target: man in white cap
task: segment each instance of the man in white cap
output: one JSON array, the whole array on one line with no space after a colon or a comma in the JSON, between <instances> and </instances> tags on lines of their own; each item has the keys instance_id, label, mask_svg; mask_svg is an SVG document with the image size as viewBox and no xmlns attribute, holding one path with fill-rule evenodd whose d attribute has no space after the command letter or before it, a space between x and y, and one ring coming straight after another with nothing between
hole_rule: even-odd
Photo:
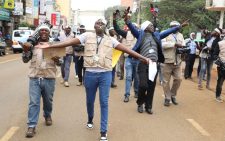
<instances>
[{"instance_id":1,"label":"man in white cap","mask_svg":"<svg viewBox=\"0 0 225 141\"><path fill-rule=\"evenodd\" d=\"M177 90L179 89L182 79L182 68L181 64L182 62L181 58L181 54L177 54L176 49L185 46L185 41L183 35L178 31L176 31L168 36L162 40L163 54L164 52L165 60L163 65L162 63L161 69L162 67L163 81L163 89L165 97L164 106L170 106L170 100L172 100L172 102L175 106L176 105L178 104L176 100ZM170 24L170 27L173 27L180 26L180 23L176 21L172 21ZM173 77L173 82L171 88L170 85L170 80L172 75Z\"/></svg>"},{"instance_id":2,"label":"man in white cap","mask_svg":"<svg viewBox=\"0 0 225 141\"><path fill-rule=\"evenodd\" d=\"M132 33L137 39L137 41L133 49L134 50L144 56L148 58L153 62L159 63L163 63L165 59L164 60L164 56L162 52L161 39L165 38L166 37L170 34L175 32L185 25L187 25L187 22L184 22L182 25L171 28L163 32L159 33L160 32L155 32L153 24L149 21L145 21L145 22L141 24L141 30L137 30L130 21L129 17L127 15L128 11L125 11L125 15L124 18L125 22L128 26ZM139 77L139 81L138 96L137 103L138 107L137 110L139 113L143 113L143 106L145 103L145 111L149 114L153 114L152 109L152 105L155 87L156 86L156 82L157 74L156 75L154 81L149 80L148 77L149 72L148 71L149 66L145 64L139 62L138 66L138 70L137 70Z\"/></svg>"},{"instance_id":3,"label":"man in white cap","mask_svg":"<svg viewBox=\"0 0 225 141\"><path fill-rule=\"evenodd\" d=\"M52 47L50 48L65 47L71 45L75 45L85 43L84 56L84 65L86 69L84 79L84 84L86 92L86 101L88 117L87 128L91 130L94 126L93 122L94 116L94 104L97 90L99 87L99 97L101 112L100 111L101 116L100 127L100 141L108 141L107 137L108 123L108 105L109 95L112 77L112 52L113 48L123 51L138 59L147 64L148 62L148 58L144 57L119 43L116 39L110 37L104 34L106 28L106 24L103 20L99 19L95 23L94 27L95 33L88 32L84 33L76 38L71 39L67 41L52 45L46 44L39 45L39 48L47 48Z\"/></svg>"},{"instance_id":4,"label":"man in white cap","mask_svg":"<svg viewBox=\"0 0 225 141\"><path fill-rule=\"evenodd\" d=\"M28 114L28 129L26 133L26 137L30 138L34 136L36 127L38 122L40 110L40 100L42 96L43 102L43 107L44 113L45 123L48 127L52 125L52 120L51 115L53 107L52 106L53 96L55 88L55 81L57 69L56 68L56 63L54 60L50 59L44 58L43 53L43 49L38 48L34 48L31 52L33 53L29 52L31 45L30 43L24 43L23 46L23 54L22 58L24 63L31 61L29 75L29 98L30 98ZM49 43L50 28L45 25L43 25L38 27L39 33L38 44L41 43Z\"/></svg>"},{"instance_id":5,"label":"man in white cap","mask_svg":"<svg viewBox=\"0 0 225 141\"><path fill-rule=\"evenodd\" d=\"M138 96L138 82L137 67L139 62L140 61L136 59L129 56L125 53L124 55L125 59L125 69L126 73L125 84L125 89L124 100L122 100L126 103L129 102L131 86L132 86L132 81L133 83L134 93L134 97L137 98ZM130 30L126 31L121 29L120 28L117 23L116 18L116 13L114 13L113 16L113 25L115 29L116 32L123 37L122 42L124 45L131 49L133 48L137 40L136 39L132 34ZM137 24L136 23L132 23L132 24L137 28ZM128 16L130 17L129 14Z\"/></svg>"}]
</instances>

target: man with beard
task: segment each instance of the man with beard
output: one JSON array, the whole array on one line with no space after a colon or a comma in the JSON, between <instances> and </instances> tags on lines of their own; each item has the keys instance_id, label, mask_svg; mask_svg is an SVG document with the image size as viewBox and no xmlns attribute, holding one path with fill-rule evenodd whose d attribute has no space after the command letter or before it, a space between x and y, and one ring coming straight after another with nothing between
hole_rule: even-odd
<instances>
[{"instance_id":1,"label":"man with beard","mask_svg":"<svg viewBox=\"0 0 225 141\"><path fill-rule=\"evenodd\" d=\"M95 33L86 32L76 38L71 39L67 41L56 44L50 45L47 43L37 46L40 48L50 48L48 47L54 48L70 46L70 45L85 44L84 55L84 66L86 69L84 79L84 84L86 92L86 101L88 117L87 128L92 130L93 126L94 110L94 104L97 90L99 87L99 96L101 112L101 122L100 131L101 135L100 137L100 141L107 141L108 119L108 102L110 89L112 78L112 52L113 48L125 52L147 64L148 63L148 59L135 52L119 43L116 39L105 35L106 24L105 20L99 19L94 24Z\"/></svg>"}]
</instances>

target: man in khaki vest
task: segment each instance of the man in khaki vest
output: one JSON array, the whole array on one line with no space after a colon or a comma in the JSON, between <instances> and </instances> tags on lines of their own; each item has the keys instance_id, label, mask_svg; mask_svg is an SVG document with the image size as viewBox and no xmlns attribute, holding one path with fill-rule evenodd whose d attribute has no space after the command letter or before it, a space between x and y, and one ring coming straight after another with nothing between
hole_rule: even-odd
<instances>
[{"instance_id":1,"label":"man in khaki vest","mask_svg":"<svg viewBox=\"0 0 225 141\"><path fill-rule=\"evenodd\" d=\"M111 83L112 77L112 49L114 48L127 53L136 58L141 60L144 63L148 64L148 59L135 52L119 43L116 39L105 35L106 23L104 20L100 19L95 22L94 28L96 33L87 32L81 35L76 38L57 44L52 45L46 44L47 43L37 46L40 48L49 48L49 47L53 48L71 46L69 45L85 44L84 55L84 65L86 69L84 79L84 84L86 92L86 101L88 117L87 128L92 129L94 125L93 123L94 113L94 104L97 90L99 87L99 96L101 112L100 141L107 141L108 119L108 102Z\"/></svg>"},{"instance_id":2,"label":"man in khaki vest","mask_svg":"<svg viewBox=\"0 0 225 141\"><path fill-rule=\"evenodd\" d=\"M55 81L57 69L56 68L56 62L55 62L51 59L45 58L43 54L43 49L38 48L34 48L31 53L30 49L29 49L31 45L28 43L24 43L23 46L23 51L22 58L24 63L28 63L30 60L29 75L29 98L30 98L28 114L28 129L26 133L26 137L30 138L34 136L36 127L38 122L40 110L40 102L41 96L43 99L43 107L44 113L45 123L48 127L52 125L52 120L51 116L52 110L52 106L53 96L55 88ZM49 39L50 29L47 25L42 25L37 29L39 32L38 44L43 43L49 43Z\"/></svg>"},{"instance_id":3,"label":"man in khaki vest","mask_svg":"<svg viewBox=\"0 0 225 141\"><path fill-rule=\"evenodd\" d=\"M182 64L181 56L180 54L176 54L176 48L180 47L185 46L185 41L182 34L177 31L176 33L173 33L168 36L162 40L163 53L165 57L165 61L162 65L163 83L163 88L165 96L165 99L164 106L170 106L170 100L172 100L172 102L175 106L176 105L178 104L176 100L177 90L179 89L182 79L182 69L181 62ZM179 26L181 24L176 21L173 21L170 23L170 27ZM172 75L173 77L173 83L171 88L170 86L170 79Z\"/></svg>"}]
</instances>

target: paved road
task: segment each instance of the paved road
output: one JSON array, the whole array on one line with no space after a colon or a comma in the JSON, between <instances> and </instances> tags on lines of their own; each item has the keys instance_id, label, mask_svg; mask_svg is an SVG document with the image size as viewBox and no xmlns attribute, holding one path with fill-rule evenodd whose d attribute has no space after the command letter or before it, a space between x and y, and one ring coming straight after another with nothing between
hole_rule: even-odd
<instances>
[{"instance_id":1,"label":"paved road","mask_svg":"<svg viewBox=\"0 0 225 141\"><path fill-rule=\"evenodd\" d=\"M129 103L123 103L124 85L124 80L116 80L118 87L111 90L109 106L109 130L108 135L110 141L190 141L225 141L225 135L224 133L225 129L225 103L217 103L214 99L214 91L204 90L200 91L197 89L197 85L194 78L193 80L183 80L177 99L178 99L179 105L177 106L163 107L163 94L162 87L157 83L153 107L154 115L149 115L146 113L139 114L136 110L136 99L132 95ZM70 80L71 86L67 88L60 84L60 78L57 78L56 89L54 97L53 125L49 127L45 126L41 111L39 122L37 129L37 133L35 137L31 139L26 139L25 137L27 114L28 96L28 80L27 76L28 68L28 64L23 64L20 59L20 54L8 55L4 57L0 57L0 91L0 141L72 141L95 141L99 140L99 105L98 98L96 98L94 124L95 126L93 130L87 130L85 126L87 119L85 103L85 92L83 87L79 87L75 85L77 80L72 74L74 69L72 68Z\"/></svg>"}]
</instances>

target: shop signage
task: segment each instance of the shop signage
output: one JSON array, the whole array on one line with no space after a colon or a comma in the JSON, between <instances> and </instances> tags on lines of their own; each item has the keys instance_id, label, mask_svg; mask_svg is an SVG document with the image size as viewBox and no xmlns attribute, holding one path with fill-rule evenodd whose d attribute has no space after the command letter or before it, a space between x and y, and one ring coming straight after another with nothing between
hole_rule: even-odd
<instances>
[{"instance_id":1,"label":"shop signage","mask_svg":"<svg viewBox=\"0 0 225 141\"><path fill-rule=\"evenodd\" d=\"M9 10L2 8L0 8L0 20L9 21L10 21L10 14Z\"/></svg>"}]
</instances>

